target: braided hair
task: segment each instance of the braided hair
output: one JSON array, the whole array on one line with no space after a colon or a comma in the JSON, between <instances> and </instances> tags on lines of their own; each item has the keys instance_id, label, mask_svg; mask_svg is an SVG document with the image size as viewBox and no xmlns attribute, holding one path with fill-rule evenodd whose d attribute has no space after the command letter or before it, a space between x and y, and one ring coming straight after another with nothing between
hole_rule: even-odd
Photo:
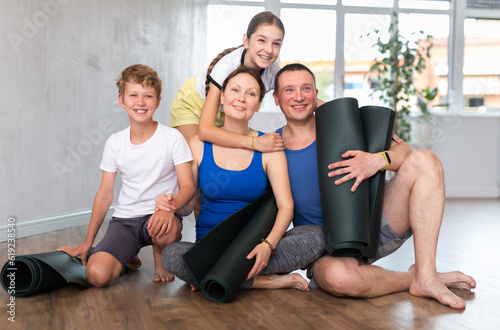
<instances>
[{"instance_id":1,"label":"braided hair","mask_svg":"<svg viewBox=\"0 0 500 330\"><path fill-rule=\"evenodd\" d=\"M209 77L214 67L219 60L226 55L239 48L243 46L244 45L240 45L240 46L228 48L224 50L215 57L210 64L207 70L206 80L205 85L205 96L207 96L209 91L210 86Z\"/></svg>"}]
</instances>

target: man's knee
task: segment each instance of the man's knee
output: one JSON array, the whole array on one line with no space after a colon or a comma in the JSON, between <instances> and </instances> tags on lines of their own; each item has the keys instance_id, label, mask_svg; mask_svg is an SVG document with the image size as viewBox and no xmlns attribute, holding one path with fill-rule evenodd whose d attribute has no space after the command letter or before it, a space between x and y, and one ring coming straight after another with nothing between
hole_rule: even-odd
<instances>
[{"instance_id":1,"label":"man's knee","mask_svg":"<svg viewBox=\"0 0 500 330\"><path fill-rule=\"evenodd\" d=\"M357 259L353 258L337 258L326 256L317 261L314 265L313 270L314 279L320 287L336 296L341 297L349 296L350 297L357 297L362 295L363 291L362 283L359 276L357 276L357 270L359 267L359 263Z\"/></svg>"},{"instance_id":2,"label":"man's knee","mask_svg":"<svg viewBox=\"0 0 500 330\"><path fill-rule=\"evenodd\" d=\"M410 171L415 174L431 174L439 177L443 177L444 173L442 165L440 160L434 152L426 150L417 150L408 155L408 156L401 166L400 170L406 171Z\"/></svg>"}]
</instances>

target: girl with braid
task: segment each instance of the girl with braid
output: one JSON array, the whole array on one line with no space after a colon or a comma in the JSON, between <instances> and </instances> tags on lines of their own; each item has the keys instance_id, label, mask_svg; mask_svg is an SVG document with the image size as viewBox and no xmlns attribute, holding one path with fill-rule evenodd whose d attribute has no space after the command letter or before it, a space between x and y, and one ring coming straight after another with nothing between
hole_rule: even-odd
<instances>
[{"instance_id":1,"label":"girl with braid","mask_svg":"<svg viewBox=\"0 0 500 330\"><path fill-rule=\"evenodd\" d=\"M278 133L269 133L255 138L219 129L224 123L224 113L220 105L221 87L223 82L229 74L242 65L256 71L264 82L266 92L274 88L274 75L281 69L277 61L285 33L283 24L279 18L269 11L256 14L250 22L246 33L243 37L243 44L237 47L227 49L220 53L212 62L206 71L197 76L187 79L172 102L169 126L177 128L189 142L193 136L198 135L201 140L212 142L225 147L241 148L266 152L271 152L284 150L283 141Z\"/></svg>"}]
</instances>

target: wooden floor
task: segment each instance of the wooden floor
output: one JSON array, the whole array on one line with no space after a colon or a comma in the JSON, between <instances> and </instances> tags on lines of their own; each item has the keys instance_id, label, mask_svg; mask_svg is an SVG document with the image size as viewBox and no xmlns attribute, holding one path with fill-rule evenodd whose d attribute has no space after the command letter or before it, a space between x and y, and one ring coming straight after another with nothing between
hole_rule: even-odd
<instances>
[{"instance_id":1,"label":"wooden floor","mask_svg":"<svg viewBox=\"0 0 500 330\"><path fill-rule=\"evenodd\" d=\"M8 322L7 305L10 300L6 291L0 291L0 329L220 329L440 329L500 329L500 250L499 246L500 226L500 199L482 200L454 199L447 202L438 251L438 271L460 270L474 277L479 285L472 293L459 290L453 291L466 300L467 308L460 312L441 305L435 300L413 297L407 291L372 299L337 298L314 287L308 293L294 290L256 290L240 291L230 304L211 303L199 292L190 292L188 285L177 279L173 282L162 284L152 282L153 265L151 248L145 248L139 253L144 265L140 270L123 276L104 289L92 288L86 289L73 285L37 296L15 299L16 323ZM86 233L86 226L68 229L17 240L17 255L51 251L62 245L77 245L82 242ZM412 242L407 242L401 249L391 256L380 261L376 264L395 271L405 271L414 262ZM185 222L184 241L193 238L192 218ZM0 243L0 261L3 266L7 259L7 243Z\"/></svg>"}]
</instances>

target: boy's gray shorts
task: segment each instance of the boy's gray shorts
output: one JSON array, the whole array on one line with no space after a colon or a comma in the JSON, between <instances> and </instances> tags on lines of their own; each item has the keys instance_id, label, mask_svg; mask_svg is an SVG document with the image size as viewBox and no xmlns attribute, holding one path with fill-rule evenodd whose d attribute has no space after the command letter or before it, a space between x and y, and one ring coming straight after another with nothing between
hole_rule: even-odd
<instances>
[{"instance_id":1,"label":"boy's gray shorts","mask_svg":"<svg viewBox=\"0 0 500 330\"><path fill-rule=\"evenodd\" d=\"M93 250L92 254L98 252L106 252L112 255L124 266L135 256L137 255L142 247L154 244L153 243L151 237L147 231L147 225L151 214L134 218L118 218L114 217L110 220L107 231L102 239Z\"/></svg>"}]
</instances>

